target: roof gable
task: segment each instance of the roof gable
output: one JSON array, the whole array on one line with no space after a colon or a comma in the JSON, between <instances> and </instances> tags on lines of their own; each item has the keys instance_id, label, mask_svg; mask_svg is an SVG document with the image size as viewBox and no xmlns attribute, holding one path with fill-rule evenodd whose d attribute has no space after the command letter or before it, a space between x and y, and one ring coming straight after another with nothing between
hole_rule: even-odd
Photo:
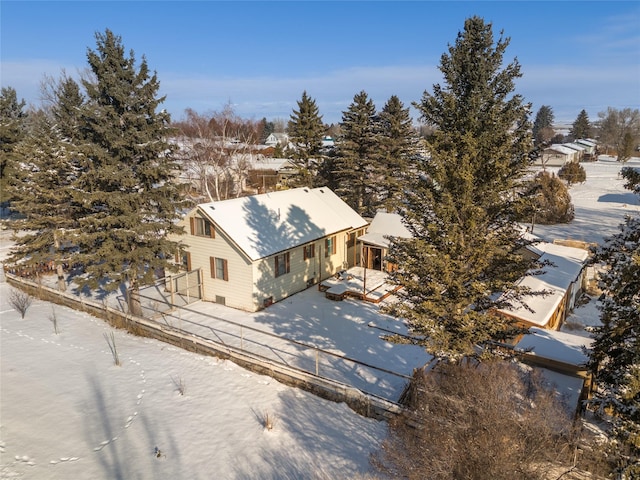
<instances>
[{"instance_id":1,"label":"roof gable","mask_svg":"<svg viewBox=\"0 0 640 480\"><path fill-rule=\"evenodd\" d=\"M254 261L336 233L345 230L365 227L368 223L327 187L314 188L299 188L197 205L198 209L215 223L219 229L223 230L250 259Z\"/></svg>"}]
</instances>

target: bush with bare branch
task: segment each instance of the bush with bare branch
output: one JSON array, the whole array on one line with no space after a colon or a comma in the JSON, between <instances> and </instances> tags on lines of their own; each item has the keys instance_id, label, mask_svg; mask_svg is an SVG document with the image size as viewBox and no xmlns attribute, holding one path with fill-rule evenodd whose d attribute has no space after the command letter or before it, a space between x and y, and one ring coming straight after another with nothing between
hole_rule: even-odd
<instances>
[{"instance_id":1,"label":"bush with bare branch","mask_svg":"<svg viewBox=\"0 0 640 480\"><path fill-rule=\"evenodd\" d=\"M57 316L55 310L55 309L52 305L52 312L49 317L49 318L53 325L54 331L54 332L57 336L59 334L58 321Z\"/></svg>"},{"instance_id":2,"label":"bush with bare branch","mask_svg":"<svg viewBox=\"0 0 640 480\"><path fill-rule=\"evenodd\" d=\"M379 452L372 457L372 462L379 470L396 478L441 480L462 478L466 479L511 480L544 479L551 468L572 461L576 434L571 415L559 401L556 394L545 388L540 378L511 363L496 361L478 364L443 365L428 373L421 370L414 375L408 413L390 422L388 436Z\"/></svg>"},{"instance_id":3,"label":"bush with bare branch","mask_svg":"<svg viewBox=\"0 0 640 480\"><path fill-rule=\"evenodd\" d=\"M9 301L10 305L18 311L23 319L29 307L31 306L33 298L27 293L20 290L12 290L9 296Z\"/></svg>"},{"instance_id":4,"label":"bush with bare branch","mask_svg":"<svg viewBox=\"0 0 640 480\"><path fill-rule=\"evenodd\" d=\"M117 348L114 332L110 332L109 334L105 333L103 335L108 345L112 355L114 362L115 366L120 366L121 362L119 358L119 354Z\"/></svg>"}]
</instances>

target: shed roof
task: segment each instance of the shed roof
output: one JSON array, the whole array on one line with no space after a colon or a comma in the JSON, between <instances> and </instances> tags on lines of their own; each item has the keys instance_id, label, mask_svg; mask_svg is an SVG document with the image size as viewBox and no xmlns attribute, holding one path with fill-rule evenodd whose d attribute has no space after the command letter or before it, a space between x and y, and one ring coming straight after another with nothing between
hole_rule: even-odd
<instances>
[{"instance_id":1,"label":"shed roof","mask_svg":"<svg viewBox=\"0 0 640 480\"><path fill-rule=\"evenodd\" d=\"M377 212L367 230L367 233L359 237L358 240L384 248L388 248L390 242L388 237L411 238L412 234L405 226L400 215L393 213L381 212Z\"/></svg>"},{"instance_id":2,"label":"shed roof","mask_svg":"<svg viewBox=\"0 0 640 480\"><path fill-rule=\"evenodd\" d=\"M540 357L575 366L583 366L587 363L589 358L586 350L590 349L593 342L591 338L558 331L547 330L534 327L515 345L516 350L526 351L531 350L530 354Z\"/></svg>"},{"instance_id":3,"label":"shed roof","mask_svg":"<svg viewBox=\"0 0 640 480\"><path fill-rule=\"evenodd\" d=\"M217 227L225 232L248 257L253 261L293 248L342 231L366 226L367 222L327 187L313 188L299 188L197 205L198 210L212 220Z\"/></svg>"},{"instance_id":4,"label":"shed roof","mask_svg":"<svg viewBox=\"0 0 640 480\"><path fill-rule=\"evenodd\" d=\"M571 284L578 278L588 258L588 252L582 249L553 244L544 242L540 242L529 248L540 256L539 261L546 261L551 264L544 267L542 274L529 274L521 279L516 285L529 288L532 292L548 291L547 295L525 295L521 300L528 308L521 306L499 310L509 315L539 326L544 327L550 320Z\"/></svg>"}]
</instances>

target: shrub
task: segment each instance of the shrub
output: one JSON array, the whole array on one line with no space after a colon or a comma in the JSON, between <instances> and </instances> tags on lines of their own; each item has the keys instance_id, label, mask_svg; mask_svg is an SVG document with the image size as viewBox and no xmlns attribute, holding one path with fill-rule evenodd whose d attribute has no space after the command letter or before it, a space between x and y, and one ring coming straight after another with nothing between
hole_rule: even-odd
<instances>
[{"instance_id":1,"label":"shrub","mask_svg":"<svg viewBox=\"0 0 640 480\"><path fill-rule=\"evenodd\" d=\"M558 173L558 177L563 180L566 181L569 186L576 183L582 183L586 181L586 172L583 166L576 162L570 162L562 166Z\"/></svg>"},{"instance_id":2,"label":"shrub","mask_svg":"<svg viewBox=\"0 0 640 480\"><path fill-rule=\"evenodd\" d=\"M531 222L532 228L536 223L545 224L568 223L575 217L574 207L571 201L571 197L565 183L553 174L544 171L539 173L530 181L526 184L522 195L524 198L523 206L519 214L519 219L524 222Z\"/></svg>"},{"instance_id":3,"label":"shrub","mask_svg":"<svg viewBox=\"0 0 640 480\"><path fill-rule=\"evenodd\" d=\"M105 333L103 335L108 345L112 355L114 362L115 366L120 366L121 362L119 358L119 354L117 348L114 332L110 332L109 334Z\"/></svg>"},{"instance_id":4,"label":"shrub","mask_svg":"<svg viewBox=\"0 0 640 480\"><path fill-rule=\"evenodd\" d=\"M389 431L380 451L373 455L372 462L381 471L393 478L422 479L486 479L499 480L548 478L549 470L562 464L570 465L576 436L571 415L559 401L555 393L546 389L540 377L513 363L497 360L479 364L446 364L428 372L420 370L414 375L407 413L389 421Z\"/></svg>"},{"instance_id":5,"label":"shrub","mask_svg":"<svg viewBox=\"0 0 640 480\"><path fill-rule=\"evenodd\" d=\"M21 318L24 319L26 312L30 306L32 302L32 297L28 293L18 290L12 290L9 296L9 303L21 314Z\"/></svg>"}]
</instances>

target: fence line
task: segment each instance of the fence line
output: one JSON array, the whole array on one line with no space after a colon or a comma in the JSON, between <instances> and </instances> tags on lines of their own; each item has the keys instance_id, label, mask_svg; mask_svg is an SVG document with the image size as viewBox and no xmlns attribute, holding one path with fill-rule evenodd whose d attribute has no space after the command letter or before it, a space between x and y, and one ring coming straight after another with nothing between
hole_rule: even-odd
<instances>
[{"instance_id":1,"label":"fence line","mask_svg":"<svg viewBox=\"0 0 640 480\"><path fill-rule=\"evenodd\" d=\"M206 337L173 326L126 313L104 304L86 300L65 292L62 292L7 272L6 277L8 283L39 298L91 314L103 319L116 328L122 328L136 335L153 338L193 352L228 359L246 369L269 376L287 385L306 390L328 400L346 403L351 409L364 416L379 419L388 419L402 412L403 407L396 402L352 386L341 381L321 376L298 367L275 361L271 358ZM284 339L293 343L320 351L342 360L347 358L297 341ZM226 320L227 322L284 340L276 335ZM355 363L382 371L384 370L353 359L348 359ZM391 374L406 378L411 378L395 372L385 371Z\"/></svg>"}]
</instances>

